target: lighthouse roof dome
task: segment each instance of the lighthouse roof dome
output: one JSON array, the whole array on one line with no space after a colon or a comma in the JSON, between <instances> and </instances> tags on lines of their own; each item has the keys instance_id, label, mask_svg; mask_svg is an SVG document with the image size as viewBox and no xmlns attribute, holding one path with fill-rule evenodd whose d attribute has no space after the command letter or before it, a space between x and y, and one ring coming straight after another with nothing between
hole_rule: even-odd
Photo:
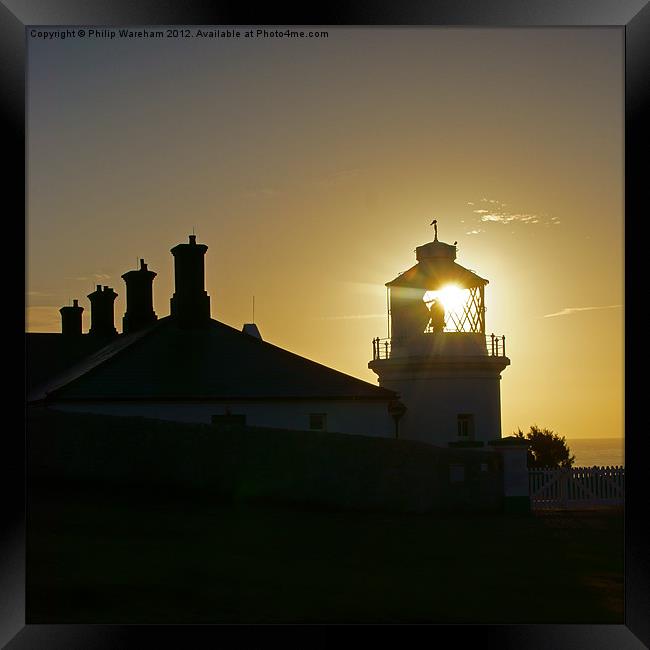
<instances>
[{"instance_id":1,"label":"lighthouse roof dome","mask_svg":"<svg viewBox=\"0 0 650 650\"><path fill-rule=\"evenodd\" d=\"M452 245L441 242L436 238L434 241L427 243L416 248L416 259L419 261L431 259L444 259L455 260L456 258L457 249L455 245Z\"/></svg>"},{"instance_id":2,"label":"lighthouse roof dome","mask_svg":"<svg viewBox=\"0 0 650 650\"><path fill-rule=\"evenodd\" d=\"M455 261L457 252L456 243L448 244L438 240L437 231L437 220L431 223L436 226L434 240L420 246L415 249L417 264L401 274L385 285L389 287L408 287L435 291L451 283L465 289L487 285L489 281L481 277L473 271L462 266Z\"/></svg>"}]
</instances>

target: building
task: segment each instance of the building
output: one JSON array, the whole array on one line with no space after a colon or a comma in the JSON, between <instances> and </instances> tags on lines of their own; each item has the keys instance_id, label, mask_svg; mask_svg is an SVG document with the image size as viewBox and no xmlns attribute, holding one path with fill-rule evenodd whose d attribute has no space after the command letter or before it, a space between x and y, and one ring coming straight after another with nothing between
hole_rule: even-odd
<instances>
[{"instance_id":1,"label":"building","mask_svg":"<svg viewBox=\"0 0 650 650\"><path fill-rule=\"evenodd\" d=\"M118 334L114 324L114 302L117 295L111 287L100 287L88 297L91 303L91 330L82 334L82 308L77 301L61 309L62 334L27 334L27 368L30 402L61 410L117 415L137 415L182 422L224 423L235 422L252 426L324 431L385 437L393 437L396 424L389 408L396 400L395 392L360 380L307 359L264 341L256 325L249 323L240 331L211 318L210 298L205 288L204 258L208 248L191 235L188 242L170 249L174 259L175 290L170 302L170 316L158 319L153 309L153 281L156 274L141 260L139 269L124 273L127 308L122 321L124 333Z\"/></svg>"},{"instance_id":2,"label":"building","mask_svg":"<svg viewBox=\"0 0 650 650\"><path fill-rule=\"evenodd\" d=\"M500 380L502 371L511 363L505 355L505 336L485 335L485 288L489 281L456 263L457 246L438 241L437 224L434 220L435 234L434 241L415 248L417 264L387 283L389 311L389 338L373 340L373 358L368 365L378 376L380 386L397 392L406 408L400 422L400 436L436 444L446 444L453 441L470 445L501 438Z\"/></svg>"},{"instance_id":3,"label":"building","mask_svg":"<svg viewBox=\"0 0 650 650\"><path fill-rule=\"evenodd\" d=\"M373 340L373 358L368 365L379 376L379 387L297 355L264 341L255 323L246 323L241 331L211 318L210 297L205 288L204 260L208 247L190 234L188 242L173 247L175 290L170 302L170 315L159 319L153 310L153 282L156 274L140 259L140 268L124 273L127 306L120 335L114 325L115 290L100 286L88 296L91 306L90 332L82 333L82 310L77 301L61 309L62 334L27 334L29 401L60 410L149 417L184 422L232 424L300 430L314 430L418 440L432 444L476 446L501 437L500 402L500 374L510 362L505 355L505 338L485 335L485 279L456 263L456 247L438 241L436 224L435 240L416 248L416 265L386 284L389 295L389 338Z\"/></svg>"}]
</instances>

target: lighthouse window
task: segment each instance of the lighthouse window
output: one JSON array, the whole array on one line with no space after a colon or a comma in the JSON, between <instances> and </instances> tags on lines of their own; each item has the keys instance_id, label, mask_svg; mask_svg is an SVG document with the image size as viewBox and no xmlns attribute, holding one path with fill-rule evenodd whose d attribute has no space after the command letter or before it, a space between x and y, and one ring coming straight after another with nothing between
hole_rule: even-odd
<instances>
[{"instance_id":1,"label":"lighthouse window","mask_svg":"<svg viewBox=\"0 0 650 650\"><path fill-rule=\"evenodd\" d=\"M473 438L474 430L474 418L473 414L459 414L457 418L457 429L458 437L464 439L468 440Z\"/></svg>"},{"instance_id":2,"label":"lighthouse window","mask_svg":"<svg viewBox=\"0 0 650 650\"><path fill-rule=\"evenodd\" d=\"M314 413L309 415L309 426L310 430L315 430L326 431L326 414L320 414Z\"/></svg>"}]
</instances>

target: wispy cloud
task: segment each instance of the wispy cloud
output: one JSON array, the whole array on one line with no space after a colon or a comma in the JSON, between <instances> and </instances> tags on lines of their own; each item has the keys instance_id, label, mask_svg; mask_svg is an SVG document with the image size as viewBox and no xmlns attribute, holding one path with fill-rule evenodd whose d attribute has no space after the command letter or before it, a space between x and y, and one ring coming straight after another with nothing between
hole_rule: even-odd
<instances>
[{"instance_id":1,"label":"wispy cloud","mask_svg":"<svg viewBox=\"0 0 650 650\"><path fill-rule=\"evenodd\" d=\"M369 319L386 318L386 312L381 314L361 314L351 315L329 316L320 317L316 320L348 320Z\"/></svg>"},{"instance_id":2,"label":"wispy cloud","mask_svg":"<svg viewBox=\"0 0 650 650\"><path fill-rule=\"evenodd\" d=\"M283 193L281 189L270 187L263 187L261 188L252 188L244 190L242 194L246 198L251 199L258 198L267 199L279 196Z\"/></svg>"},{"instance_id":3,"label":"wispy cloud","mask_svg":"<svg viewBox=\"0 0 650 650\"><path fill-rule=\"evenodd\" d=\"M28 306L25 313L26 327L27 331L36 332L55 332L60 331L60 317L57 308L52 306Z\"/></svg>"},{"instance_id":4,"label":"wispy cloud","mask_svg":"<svg viewBox=\"0 0 650 650\"><path fill-rule=\"evenodd\" d=\"M565 308L558 312L553 313L544 315L544 318L547 318L560 316L571 315L578 312L619 308L623 305L617 304L618 305L598 306L576 307Z\"/></svg>"},{"instance_id":5,"label":"wispy cloud","mask_svg":"<svg viewBox=\"0 0 650 650\"><path fill-rule=\"evenodd\" d=\"M341 284L344 284L346 292L351 292L359 294L378 296L384 296L386 292L386 288L384 284L367 282L350 281L346 281Z\"/></svg>"},{"instance_id":6,"label":"wispy cloud","mask_svg":"<svg viewBox=\"0 0 650 650\"><path fill-rule=\"evenodd\" d=\"M70 280L83 281L89 281L91 280L96 281L107 280L111 278L111 276L107 274L92 274L88 276L78 277L67 277L66 279Z\"/></svg>"},{"instance_id":7,"label":"wispy cloud","mask_svg":"<svg viewBox=\"0 0 650 650\"><path fill-rule=\"evenodd\" d=\"M515 223L532 224L557 225L561 222L558 217L549 217L545 214L541 214L519 211L514 211L506 209L508 205L500 200L484 197L478 202L481 207L473 207L477 204L471 200L465 203L472 208L472 212L479 223L495 223L510 224ZM474 230L465 234L477 234L484 231L475 228Z\"/></svg>"},{"instance_id":8,"label":"wispy cloud","mask_svg":"<svg viewBox=\"0 0 650 650\"><path fill-rule=\"evenodd\" d=\"M336 171L314 180L310 183L318 187L330 187L339 185L358 178L365 171L361 168L349 168Z\"/></svg>"}]
</instances>

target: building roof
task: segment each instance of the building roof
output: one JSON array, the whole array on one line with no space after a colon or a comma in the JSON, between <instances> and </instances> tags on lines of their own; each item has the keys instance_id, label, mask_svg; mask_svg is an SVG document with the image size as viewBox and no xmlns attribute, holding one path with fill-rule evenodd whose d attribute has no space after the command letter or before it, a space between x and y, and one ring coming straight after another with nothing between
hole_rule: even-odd
<instances>
[{"instance_id":1,"label":"building roof","mask_svg":"<svg viewBox=\"0 0 650 650\"><path fill-rule=\"evenodd\" d=\"M72 365L96 351L101 345L95 337L84 335L77 337L71 337L58 333L30 333L25 334L26 381L28 390L63 372Z\"/></svg>"},{"instance_id":2,"label":"building roof","mask_svg":"<svg viewBox=\"0 0 650 650\"><path fill-rule=\"evenodd\" d=\"M444 284L456 284L464 289L487 285L489 281L468 270L449 258L435 258L433 259L424 259L386 284L387 287L401 287L420 288L433 291L440 289Z\"/></svg>"},{"instance_id":3,"label":"building roof","mask_svg":"<svg viewBox=\"0 0 650 650\"><path fill-rule=\"evenodd\" d=\"M334 399L395 399L396 393L345 374L285 350L212 319L206 328L180 329L174 320L166 316L145 330L122 336L60 375L42 385L30 395L30 400L159 400Z\"/></svg>"}]
</instances>

